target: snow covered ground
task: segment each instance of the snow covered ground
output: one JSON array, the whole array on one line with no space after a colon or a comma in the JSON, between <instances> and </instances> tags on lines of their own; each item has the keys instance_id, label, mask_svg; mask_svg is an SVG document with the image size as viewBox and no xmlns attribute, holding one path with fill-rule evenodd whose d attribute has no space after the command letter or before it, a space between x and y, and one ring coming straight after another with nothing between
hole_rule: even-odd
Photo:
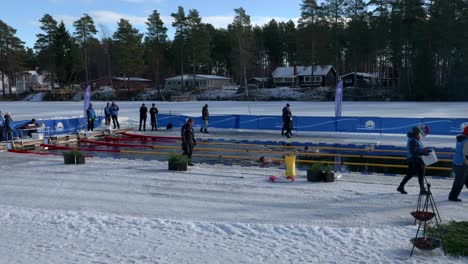
<instances>
[{"instance_id":1,"label":"snow covered ground","mask_svg":"<svg viewBox=\"0 0 468 264\"><path fill-rule=\"evenodd\" d=\"M417 200L416 179L409 182L409 195L398 194L395 190L399 177L347 174L334 183L307 183L302 175L294 184L271 183L266 180L271 175L282 175L284 171L271 168L252 168L199 164L185 172L168 172L166 162L89 158L85 165L63 165L62 157L13 154L0 152L0 234L0 263L403 263L466 263L468 260L444 256L440 250L428 253L417 252L411 259L406 259L411 249L409 241L417 232L410 214ZM443 220L466 220L466 204L448 202L447 197L452 180L430 179L434 187L434 194ZM460 197L468 200L468 194L465 190Z\"/></svg>"},{"instance_id":2,"label":"snow covered ground","mask_svg":"<svg viewBox=\"0 0 468 264\"><path fill-rule=\"evenodd\" d=\"M413 257L407 260L411 247L409 240L417 233L410 213L415 207L417 199L417 180L413 179L408 185L409 195L400 195L395 189L401 178L378 175L345 174L335 183L307 183L301 171L295 183L271 183L266 180L270 175L281 175L285 172L274 168L245 167L199 164L185 172L168 172L166 162L104 158L88 158L86 165L63 165L63 157L29 155L0 152L0 263L430 263L468 263L468 258L445 257L440 250L427 253L417 251ZM464 117L466 103L421 103L345 102L342 115L373 116L436 117ZM14 120L81 116L83 103L70 102L1 102L0 111L12 112ZM207 102L212 114L279 114L286 102ZM467 220L466 203L449 203L447 199L453 179L430 179L434 195L443 220ZM404 142L404 135L358 135L354 136L298 133L292 140L301 142L330 141L357 143ZM224 130L198 137L269 140L284 140L277 131L255 131L249 132ZM331 102L291 102L293 113L297 115L328 116L333 114L334 106ZM198 116L204 102L157 103L160 111ZM133 126L138 116L138 109L142 102L119 102L121 117L128 126ZM429 136L425 140L426 145L437 144L453 144L453 139ZM459 198L468 201L468 193L465 188ZM101 110L105 102L94 102L96 110ZM178 132L165 130L164 135Z\"/></svg>"}]
</instances>

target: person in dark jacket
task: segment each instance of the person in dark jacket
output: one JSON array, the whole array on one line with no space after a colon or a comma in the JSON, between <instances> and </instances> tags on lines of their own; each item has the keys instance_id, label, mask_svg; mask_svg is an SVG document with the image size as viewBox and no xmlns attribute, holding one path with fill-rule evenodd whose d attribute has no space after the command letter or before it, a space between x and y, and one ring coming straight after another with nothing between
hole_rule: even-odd
<instances>
[{"instance_id":1,"label":"person in dark jacket","mask_svg":"<svg viewBox=\"0 0 468 264\"><path fill-rule=\"evenodd\" d=\"M105 120L105 124L106 126L110 126L111 122L111 115L110 104L108 101L105 108L104 107Z\"/></svg>"},{"instance_id":2,"label":"person in dark jacket","mask_svg":"<svg viewBox=\"0 0 468 264\"><path fill-rule=\"evenodd\" d=\"M94 111L92 103L90 103L88 108L87 111L88 127L88 131L93 131L94 129L94 123L96 118L95 109Z\"/></svg>"},{"instance_id":3,"label":"person in dark jacket","mask_svg":"<svg viewBox=\"0 0 468 264\"><path fill-rule=\"evenodd\" d=\"M286 105L282 110L283 127L282 128L281 135L285 135L286 137L290 138L292 134L291 132L292 128L292 115L289 104L286 104ZM286 133L284 132L286 129Z\"/></svg>"},{"instance_id":4,"label":"person in dark jacket","mask_svg":"<svg viewBox=\"0 0 468 264\"><path fill-rule=\"evenodd\" d=\"M1 110L0 113L0 141L3 141L5 128L5 120L3 116Z\"/></svg>"},{"instance_id":5,"label":"person in dark jacket","mask_svg":"<svg viewBox=\"0 0 468 264\"><path fill-rule=\"evenodd\" d=\"M208 106L206 103L202 109L202 115L203 125L200 130L201 133L209 133L207 129L208 125L209 115Z\"/></svg>"},{"instance_id":6,"label":"person in dark jacket","mask_svg":"<svg viewBox=\"0 0 468 264\"><path fill-rule=\"evenodd\" d=\"M457 143L456 144L456 148L453 160L454 167L455 177L451 191L448 198L451 201L457 202L461 202L462 200L458 198L464 184L468 188L467 168L468 164L468 126L464 127L463 134L456 136Z\"/></svg>"},{"instance_id":7,"label":"person in dark jacket","mask_svg":"<svg viewBox=\"0 0 468 264\"><path fill-rule=\"evenodd\" d=\"M421 142L422 136L422 132L421 128L417 127L413 127L411 132L407 133L408 140L407 141L407 152L408 170L406 176L405 176L397 189L397 191L403 194L407 194L404 188L405 184L416 174L418 175L418 180L420 188L420 195L427 195L427 191L424 186L424 180L425 166L421 158L422 155L427 155L428 150L423 147L423 143Z\"/></svg>"},{"instance_id":8,"label":"person in dark jacket","mask_svg":"<svg viewBox=\"0 0 468 264\"><path fill-rule=\"evenodd\" d=\"M14 129L13 124L14 122L12 118L11 119L11 114L9 111L4 117L5 121L5 125L6 133L7 137L5 138L8 140L12 140L13 138L13 133Z\"/></svg>"},{"instance_id":9,"label":"person in dark jacket","mask_svg":"<svg viewBox=\"0 0 468 264\"><path fill-rule=\"evenodd\" d=\"M146 131L146 122L148 110L144 103L143 103L141 107L140 108L140 118L139 127L139 131L141 131L142 125L143 122L143 130Z\"/></svg>"},{"instance_id":10,"label":"person in dark jacket","mask_svg":"<svg viewBox=\"0 0 468 264\"><path fill-rule=\"evenodd\" d=\"M114 130L115 128L120 129L120 125L118 121L118 116L119 108L117 104L116 105L113 101L110 107L110 112L113 123Z\"/></svg>"},{"instance_id":11,"label":"person in dark jacket","mask_svg":"<svg viewBox=\"0 0 468 264\"><path fill-rule=\"evenodd\" d=\"M153 103L152 106L149 111L150 113L150 117L151 121L152 131L157 131L158 124L157 121L157 114L159 113L158 109L155 105L155 103Z\"/></svg>"},{"instance_id":12,"label":"person in dark jacket","mask_svg":"<svg viewBox=\"0 0 468 264\"><path fill-rule=\"evenodd\" d=\"M182 126L181 131L182 145L183 155L187 156L189 160L188 166L192 166L194 165L191 160L194 147L196 146L196 140L195 140L193 127L194 121L192 118L188 118L185 124Z\"/></svg>"}]
</instances>

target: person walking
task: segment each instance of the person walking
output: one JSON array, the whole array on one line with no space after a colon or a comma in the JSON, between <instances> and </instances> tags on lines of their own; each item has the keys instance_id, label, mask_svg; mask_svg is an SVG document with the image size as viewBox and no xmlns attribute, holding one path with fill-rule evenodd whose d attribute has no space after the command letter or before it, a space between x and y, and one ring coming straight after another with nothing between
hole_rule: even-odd
<instances>
[{"instance_id":1,"label":"person walking","mask_svg":"<svg viewBox=\"0 0 468 264\"><path fill-rule=\"evenodd\" d=\"M110 104L111 103L107 102L106 107L104 108L105 120L105 124L107 126L105 127L110 126L111 122L111 115Z\"/></svg>"},{"instance_id":2,"label":"person walking","mask_svg":"<svg viewBox=\"0 0 468 264\"><path fill-rule=\"evenodd\" d=\"M464 127L463 134L456 136L457 143L456 144L456 148L453 160L455 176L455 179L453 183L451 191L448 198L450 200L448 201L461 202L462 200L458 198L464 184L468 188L467 168L468 164L468 126Z\"/></svg>"},{"instance_id":3,"label":"person walking","mask_svg":"<svg viewBox=\"0 0 468 264\"><path fill-rule=\"evenodd\" d=\"M10 112L6 112L8 113L4 116L5 122L6 136L6 140L10 141L13 140L13 130L14 132L13 122L14 122L12 118L11 119L11 114Z\"/></svg>"},{"instance_id":4,"label":"person walking","mask_svg":"<svg viewBox=\"0 0 468 264\"><path fill-rule=\"evenodd\" d=\"M425 167L424 163L421 158L422 155L427 155L428 150L423 147L423 143L421 142L422 136L422 132L421 128L417 127L413 127L411 132L407 133L408 140L407 141L407 154L408 168L406 176L403 179L397 189L397 191L403 194L407 194L404 188L405 184L417 173L420 190L420 195L428 195L427 191L424 186L424 179Z\"/></svg>"},{"instance_id":5,"label":"person walking","mask_svg":"<svg viewBox=\"0 0 468 264\"><path fill-rule=\"evenodd\" d=\"M114 101L111 104L110 108L110 112L113 124L113 128L116 129L120 129L120 125L118 121L118 116L119 108L117 104L116 105Z\"/></svg>"},{"instance_id":6,"label":"person walking","mask_svg":"<svg viewBox=\"0 0 468 264\"><path fill-rule=\"evenodd\" d=\"M281 135L285 135L286 137L290 138L292 134L291 132L292 128L292 114L291 112L289 102L282 110L283 127L282 128ZM286 134L285 132L286 129Z\"/></svg>"},{"instance_id":7,"label":"person walking","mask_svg":"<svg viewBox=\"0 0 468 264\"><path fill-rule=\"evenodd\" d=\"M209 133L207 129L208 127L208 121L209 117L208 104L205 104L202 109L202 115L203 125L200 130L201 133Z\"/></svg>"},{"instance_id":8,"label":"person walking","mask_svg":"<svg viewBox=\"0 0 468 264\"><path fill-rule=\"evenodd\" d=\"M93 131L94 129L94 125L96 117L95 110L94 111L92 103L90 103L88 108L87 111L88 127L88 131Z\"/></svg>"},{"instance_id":9,"label":"person walking","mask_svg":"<svg viewBox=\"0 0 468 264\"><path fill-rule=\"evenodd\" d=\"M157 119L157 114L159 113L158 109L155 105L155 103L153 103L152 106L149 111L150 113L150 119L151 123L152 131L157 131L158 126Z\"/></svg>"},{"instance_id":10,"label":"person walking","mask_svg":"<svg viewBox=\"0 0 468 264\"><path fill-rule=\"evenodd\" d=\"M5 128L5 120L3 116L1 110L0 113L0 141L3 141Z\"/></svg>"},{"instance_id":11,"label":"person walking","mask_svg":"<svg viewBox=\"0 0 468 264\"><path fill-rule=\"evenodd\" d=\"M182 145L183 155L185 155L189 160L188 165L191 166L195 166L192 162L192 156L193 150L196 145L196 140L195 140L193 127L194 121L192 118L188 118L185 124L182 126L181 131Z\"/></svg>"},{"instance_id":12,"label":"person walking","mask_svg":"<svg viewBox=\"0 0 468 264\"><path fill-rule=\"evenodd\" d=\"M143 130L146 131L146 122L148 110L144 103L143 103L141 107L140 108L140 116L139 127L139 131L141 131L142 125L143 122Z\"/></svg>"}]
</instances>

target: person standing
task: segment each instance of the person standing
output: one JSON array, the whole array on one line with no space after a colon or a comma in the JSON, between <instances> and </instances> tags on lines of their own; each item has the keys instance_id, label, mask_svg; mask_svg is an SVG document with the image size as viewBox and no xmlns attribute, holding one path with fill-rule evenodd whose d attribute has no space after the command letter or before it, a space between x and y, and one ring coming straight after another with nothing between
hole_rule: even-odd
<instances>
[{"instance_id":1,"label":"person standing","mask_svg":"<svg viewBox=\"0 0 468 264\"><path fill-rule=\"evenodd\" d=\"M292 134L291 132L292 128L292 114L291 112L289 102L282 110L283 127L282 128L281 135L285 135L286 137L290 138ZM286 129L286 133L284 132Z\"/></svg>"},{"instance_id":2,"label":"person standing","mask_svg":"<svg viewBox=\"0 0 468 264\"><path fill-rule=\"evenodd\" d=\"M152 131L157 131L158 124L157 121L158 108L155 105L155 103L153 103L152 106L149 111L150 112L150 116L151 122Z\"/></svg>"},{"instance_id":3,"label":"person standing","mask_svg":"<svg viewBox=\"0 0 468 264\"><path fill-rule=\"evenodd\" d=\"M12 118L11 119L11 114L10 112L6 112L8 113L4 116L5 122L5 126L7 138L5 138L9 141L13 139L13 130L14 132L13 122L14 122Z\"/></svg>"},{"instance_id":4,"label":"person standing","mask_svg":"<svg viewBox=\"0 0 468 264\"><path fill-rule=\"evenodd\" d=\"M202 109L202 115L203 125L200 130L201 133L209 133L207 129L208 125L209 113L208 109L208 105L206 103Z\"/></svg>"},{"instance_id":5,"label":"person standing","mask_svg":"<svg viewBox=\"0 0 468 264\"><path fill-rule=\"evenodd\" d=\"M450 200L448 201L461 202L462 200L458 198L464 184L468 188L467 172L468 158L467 160L468 154L468 126L464 127L463 134L456 136L457 143L456 144L456 148L453 160L454 167L455 177L451 191L448 198Z\"/></svg>"},{"instance_id":6,"label":"person standing","mask_svg":"<svg viewBox=\"0 0 468 264\"><path fill-rule=\"evenodd\" d=\"M92 103L90 103L88 108L87 111L88 127L88 131L93 131L94 129L94 125L96 117L95 110L94 111Z\"/></svg>"},{"instance_id":7,"label":"person standing","mask_svg":"<svg viewBox=\"0 0 468 264\"><path fill-rule=\"evenodd\" d=\"M0 141L3 141L4 136L3 138L3 136L5 128L5 120L3 116L1 110L0 112Z\"/></svg>"},{"instance_id":8,"label":"person standing","mask_svg":"<svg viewBox=\"0 0 468 264\"><path fill-rule=\"evenodd\" d=\"M140 108L140 116L139 127L139 131L141 131L142 125L143 122L143 130L146 131L146 122L148 110L144 103L143 103L141 107Z\"/></svg>"},{"instance_id":9,"label":"person standing","mask_svg":"<svg viewBox=\"0 0 468 264\"><path fill-rule=\"evenodd\" d=\"M428 151L423 147L423 143L421 142L422 136L422 130L418 127L413 127L411 132L407 133L408 140L407 141L407 152L408 170L406 176L405 176L397 189L397 191L403 194L407 194L404 188L405 184L417 173L420 189L420 195L428 195L427 191L424 186L424 179L425 167L424 163L421 158L422 155L427 155Z\"/></svg>"},{"instance_id":10,"label":"person standing","mask_svg":"<svg viewBox=\"0 0 468 264\"><path fill-rule=\"evenodd\" d=\"M120 125L118 121L118 116L119 108L117 104L113 101L110 107L110 112L113 123L114 130L115 128L120 129Z\"/></svg>"},{"instance_id":11,"label":"person standing","mask_svg":"<svg viewBox=\"0 0 468 264\"><path fill-rule=\"evenodd\" d=\"M110 104L111 103L107 102L106 107L104 108L105 120L105 124L107 126L105 127L110 126L111 122L111 115Z\"/></svg>"},{"instance_id":12,"label":"person standing","mask_svg":"<svg viewBox=\"0 0 468 264\"><path fill-rule=\"evenodd\" d=\"M182 126L181 131L182 145L183 155L185 155L189 160L188 164L189 166L193 166L192 160L192 156L193 150L196 145L196 140L195 140L193 127L194 121L192 118L188 118L185 124Z\"/></svg>"}]
</instances>

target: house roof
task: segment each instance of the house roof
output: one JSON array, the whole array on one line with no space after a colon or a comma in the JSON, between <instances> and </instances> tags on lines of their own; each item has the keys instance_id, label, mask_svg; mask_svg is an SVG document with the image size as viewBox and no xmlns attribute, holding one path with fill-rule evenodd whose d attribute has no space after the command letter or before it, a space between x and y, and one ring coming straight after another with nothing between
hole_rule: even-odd
<instances>
[{"instance_id":1,"label":"house roof","mask_svg":"<svg viewBox=\"0 0 468 264\"><path fill-rule=\"evenodd\" d=\"M274 78L283 77L295 77L294 72L294 66L290 66L292 67L278 67L274 70L272 74ZM329 71L333 69L333 66L329 65L315 65L314 68L314 75L316 76L320 76L327 75ZM312 66L297 66L297 76L307 76L312 74Z\"/></svg>"},{"instance_id":2,"label":"house roof","mask_svg":"<svg viewBox=\"0 0 468 264\"><path fill-rule=\"evenodd\" d=\"M196 74L195 77L196 80L208 80L206 79L213 80L230 80L231 78L220 76L212 75L208 75ZM182 79L182 75L177 75L179 76L176 76L165 79L167 81L177 80L181 80ZM193 79L193 75L183 75L183 78L184 80Z\"/></svg>"},{"instance_id":3,"label":"house roof","mask_svg":"<svg viewBox=\"0 0 468 264\"><path fill-rule=\"evenodd\" d=\"M342 78L348 76L355 74L358 76L360 76L370 78L377 78L377 76L367 73L359 72L350 72L352 73L348 73L341 76Z\"/></svg>"},{"instance_id":4,"label":"house roof","mask_svg":"<svg viewBox=\"0 0 468 264\"><path fill-rule=\"evenodd\" d=\"M137 77L114 77L111 79L122 81L129 81L146 82L151 82L151 80Z\"/></svg>"}]
</instances>

